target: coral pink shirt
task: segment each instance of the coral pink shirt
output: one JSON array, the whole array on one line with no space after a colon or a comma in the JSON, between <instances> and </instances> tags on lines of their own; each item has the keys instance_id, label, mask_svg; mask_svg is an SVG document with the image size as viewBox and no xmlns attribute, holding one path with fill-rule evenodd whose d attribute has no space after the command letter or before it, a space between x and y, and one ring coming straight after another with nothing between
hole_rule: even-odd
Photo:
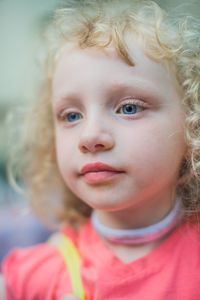
<instances>
[{"instance_id":1,"label":"coral pink shirt","mask_svg":"<svg viewBox=\"0 0 200 300\"><path fill-rule=\"evenodd\" d=\"M195 300L200 299L200 234L194 225L184 224L179 227L159 246L147 255L130 263L126 264L121 261L107 249L102 241L94 231L89 221L82 229L78 235L70 229L64 229L64 232L74 241L80 252L82 260L82 265L81 272L85 290L87 296L87 300L127 300L131 299L138 300ZM3 270L6 282L7 300L58 300L63 294L67 294L71 292L69 276L62 258L58 252L53 246L46 244L42 244L24 250L20 249L16 250L7 257L3 264Z\"/></svg>"}]
</instances>

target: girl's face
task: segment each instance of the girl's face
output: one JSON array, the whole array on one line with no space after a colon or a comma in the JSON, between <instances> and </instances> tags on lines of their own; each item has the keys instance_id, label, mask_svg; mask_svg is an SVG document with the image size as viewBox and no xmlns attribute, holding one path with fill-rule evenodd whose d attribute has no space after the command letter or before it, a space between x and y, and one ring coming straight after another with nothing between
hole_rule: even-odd
<instances>
[{"instance_id":1,"label":"girl's face","mask_svg":"<svg viewBox=\"0 0 200 300\"><path fill-rule=\"evenodd\" d=\"M180 96L174 78L161 63L157 63L146 56L136 42L129 43L129 52L135 63L134 67L129 65L117 55L114 49L101 50L95 49L81 49L73 47L66 47L60 56L56 66L53 81L53 111L55 123L57 158L59 168L62 176L67 185L79 198L98 211L103 212L136 212L140 215L140 208L147 219L152 218L158 219L165 214L171 206L181 163L183 159L186 149L184 138L184 115Z\"/></svg>"}]
</instances>

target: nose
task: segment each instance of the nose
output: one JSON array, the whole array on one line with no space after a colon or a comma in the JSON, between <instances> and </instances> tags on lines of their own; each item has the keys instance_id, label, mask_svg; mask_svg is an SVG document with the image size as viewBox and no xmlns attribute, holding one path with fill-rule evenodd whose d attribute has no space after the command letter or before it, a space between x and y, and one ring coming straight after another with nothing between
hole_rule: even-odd
<instances>
[{"instance_id":1,"label":"nose","mask_svg":"<svg viewBox=\"0 0 200 300\"><path fill-rule=\"evenodd\" d=\"M108 132L99 130L92 130L88 131L85 127L85 129L83 132L79 142L79 148L82 153L86 153L89 152L93 153L103 151L107 151L113 148L114 144L114 140L112 135Z\"/></svg>"}]
</instances>

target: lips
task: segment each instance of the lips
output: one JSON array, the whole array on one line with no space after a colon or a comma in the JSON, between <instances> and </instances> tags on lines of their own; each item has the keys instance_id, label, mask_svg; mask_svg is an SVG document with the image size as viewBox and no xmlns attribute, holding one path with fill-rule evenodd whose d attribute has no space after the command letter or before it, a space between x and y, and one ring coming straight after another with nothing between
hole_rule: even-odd
<instances>
[{"instance_id":1,"label":"lips","mask_svg":"<svg viewBox=\"0 0 200 300\"><path fill-rule=\"evenodd\" d=\"M118 170L115 168L106 164L98 162L94 163L93 163L85 165L81 170L81 175L83 175L90 172L100 172L105 171L116 172L120 172L122 171Z\"/></svg>"},{"instance_id":2,"label":"lips","mask_svg":"<svg viewBox=\"0 0 200 300\"><path fill-rule=\"evenodd\" d=\"M95 162L97 163L93 163L85 165L81 170L80 175L83 176L83 177L87 183L91 184L95 184L102 183L108 181L109 181L118 175L124 173L124 171L117 169L111 166L100 162Z\"/></svg>"}]
</instances>

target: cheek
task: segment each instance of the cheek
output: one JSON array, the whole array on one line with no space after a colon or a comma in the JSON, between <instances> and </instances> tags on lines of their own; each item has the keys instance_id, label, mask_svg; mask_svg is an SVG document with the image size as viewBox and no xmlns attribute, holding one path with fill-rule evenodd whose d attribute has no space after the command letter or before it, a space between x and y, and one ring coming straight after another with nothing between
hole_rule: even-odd
<instances>
[{"instance_id":1,"label":"cheek","mask_svg":"<svg viewBox=\"0 0 200 300\"><path fill-rule=\"evenodd\" d=\"M127 145L124 150L124 155L130 159L127 160L131 161L137 172L142 172L147 169L150 169L156 172L164 172L169 169L174 172L177 171L186 151L186 144L184 138L183 128L180 125L179 127L172 124L166 123L159 126L156 124L145 124L149 126L144 126L134 130L129 134Z\"/></svg>"},{"instance_id":2,"label":"cheek","mask_svg":"<svg viewBox=\"0 0 200 300\"><path fill-rule=\"evenodd\" d=\"M69 161L70 153L71 143L69 138L66 139L65 135L63 131L61 132L57 131L59 132L56 132L56 141L55 139L56 147L56 154L58 166L61 173L62 174L64 174L66 171Z\"/></svg>"},{"instance_id":3,"label":"cheek","mask_svg":"<svg viewBox=\"0 0 200 300\"><path fill-rule=\"evenodd\" d=\"M67 132L63 128L62 130L58 130L56 133L56 141L55 139L56 145L56 153L58 168L65 182L68 184L69 181L71 181L74 170L74 166L76 166L79 159L79 155L78 144L76 136L76 134Z\"/></svg>"}]
</instances>

